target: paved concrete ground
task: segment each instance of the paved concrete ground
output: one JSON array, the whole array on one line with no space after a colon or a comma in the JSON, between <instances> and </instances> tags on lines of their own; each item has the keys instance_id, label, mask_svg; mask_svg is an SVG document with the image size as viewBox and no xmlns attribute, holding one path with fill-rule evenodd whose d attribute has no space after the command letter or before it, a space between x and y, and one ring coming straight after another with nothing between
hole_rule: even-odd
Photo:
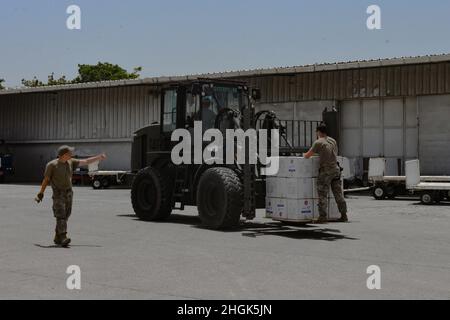
<instances>
[{"instance_id":1,"label":"paved concrete ground","mask_svg":"<svg viewBox=\"0 0 450 320\"><path fill-rule=\"evenodd\" d=\"M200 228L195 209L188 209L185 216L174 215L168 223L148 223L135 220L130 204L128 190L94 191L88 188L76 188L74 213L69 225L74 245L69 249L52 248L52 231L54 227L49 193L43 205L37 206L32 200L38 188L34 186L0 185L0 299L7 299L116 299L317 299L363 299L400 298L450 299L450 206L423 207L413 200L379 202L365 196L356 196L349 200L352 222L348 224L331 224L321 227L312 226L301 228L282 226L262 218L264 212L259 212L259 218L241 229L231 232L216 232ZM66 287L66 268L70 265L81 266L82 290L70 292ZM379 265L382 272L382 290L371 291L366 288L366 268L371 265Z\"/></svg>"}]
</instances>

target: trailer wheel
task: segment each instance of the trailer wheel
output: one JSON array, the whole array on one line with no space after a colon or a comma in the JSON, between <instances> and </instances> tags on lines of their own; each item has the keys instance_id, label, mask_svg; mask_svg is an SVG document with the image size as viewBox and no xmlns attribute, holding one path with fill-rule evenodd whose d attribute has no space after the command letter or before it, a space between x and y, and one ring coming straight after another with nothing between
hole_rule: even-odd
<instances>
[{"instance_id":1,"label":"trailer wheel","mask_svg":"<svg viewBox=\"0 0 450 320\"><path fill-rule=\"evenodd\" d=\"M102 185L101 181L99 179L95 179L92 183L92 185L93 189L97 190L101 189Z\"/></svg>"},{"instance_id":2,"label":"trailer wheel","mask_svg":"<svg viewBox=\"0 0 450 320\"><path fill-rule=\"evenodd\" d=\"M393 200L396 198L397 194L396 186L392 184L388 184L386 188L386 194L388 199Z\"/></svg>"},{"instance_id":3,"label":"trailer wheel","mask_svg":"<svg viewBox=\"0 0 450 320\"><path fill-rule=\"evenodd\" d=\"M150 167L138 172L132 184L131 194L132 206L138 218L145 221L159 221L167 219L172 211L171 196L168 179L164 179L158 170Z\"/></svg>"},{"instance_id":4,"label":"trailer wheel","mask_svg":"<svg viewBox=\"0 0 450 320\"><path fill-rule=\"evenodd\" d=\"M376 185L373 190L373 197L377 200L384 200L386 197L386 193L385 188L381 185Z\"/></svg>"},{"instance_id":5,"label":"trailer wheel","mask_svg":"<svg viewBox=\"0 0 450 320\"><path fill-rule=\"evenodd\" d=\"M434 197L432 193L428 192L423 192L421 195L421 203L425 205L432 205L434 202Z\"/></svg>"},{"instance_id":6,"label":"trailer wheel","mask_svg":"<svg viewBox=\"0 0 450 320\"><path fill-rule=\"evenodd\" d=\"M107 189L108 189L110 185L110 181L109 181L108 177L104 177L106 178L103 178L101 182L102 188Z\"/></svg>"},{"instance_id":7,"label":"trailer wheel","mask_svg":"<svg viewBox=\"0 0 450 320\"><path fill-rule=\"evenodd\" d=\"M199 182L197 194L197 204L200 217L204 226L214 229L225 229L235 227L239 225L240 217L243 210L243 185L236 172L228 168L210 168L201 177Z\"/></svg>"},{"instance_id":8,"label":"trailer wheel","mask_svg":"<svg viewBox=\"0 0 450 320\"><path fill-rule=\"evenodd\" d=\"M438 204L440 204L445 197L444 196L443 192L437 191L435 191L434 194L434 201Z\"/></svg>"}]
</instances>

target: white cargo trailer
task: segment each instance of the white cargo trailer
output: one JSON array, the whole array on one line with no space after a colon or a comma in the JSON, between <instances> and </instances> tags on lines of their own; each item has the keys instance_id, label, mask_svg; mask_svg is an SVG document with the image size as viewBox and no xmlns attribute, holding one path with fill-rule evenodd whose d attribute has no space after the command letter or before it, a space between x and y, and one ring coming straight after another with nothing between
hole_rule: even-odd
<instances>
[{"instance_id":1,"label":"white cargo trailer","mask_svg":"<svg viewBox=\"0 0 450 320\"><path fill-rule=\"evenodd\" d=\"M393 199L400 195L407 195L409 192L406 185L406 176L385 176L386 168L386 158L371 158L369 162L369 181L372 185L372 191L374 198L378 200ZM450 183L450 176L420 176L420 182L445 182ZM446 194L444 198L450 199L450 194Z\"/></svg>"},{"instance_id":2,"label":"white cargo trailer","mask_svg":"<svg viewBox=\"0 0 450 320\"><path fill-rule=\"evenodd\" d=\"M444 198L450 199L450 182L425 182L421 181L420 170L420 160L413 160L405 162L406 180L406 188L409 190L420 194L422 204L429 205L441 202Z\"/></svg>"}]
</instances>

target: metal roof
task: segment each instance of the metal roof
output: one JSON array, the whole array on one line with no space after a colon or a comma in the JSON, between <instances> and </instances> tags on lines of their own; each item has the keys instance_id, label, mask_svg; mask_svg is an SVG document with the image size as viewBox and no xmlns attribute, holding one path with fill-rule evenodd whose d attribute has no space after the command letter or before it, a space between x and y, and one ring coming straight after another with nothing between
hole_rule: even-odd
<instances>
[{"instance_id":1,"label":"metal roof","mask_svg":"<svg viewBox=\"0 0 450 320\"><path fill-rule=\"evenodd\" d=\"M365 68L369 68L404 65L433 63L446 62L450 62L450 54L443 54L439 55L433 55L410 57L391 58L374 60L367 60L307 65L301 66L258 69L200 74L196 74L181 76L166 76L145 78L143 79L95 82L76 84L49 86L30 88L8 89L0 90L0 95L24 93L53 92L56 91L82 89L101 88L125 86L146 85L154 85L191 80L197 80L203 78L217 79L222 78L256 77L261 76L291 74L338 70Z\"/></svg>"}]
</instances>

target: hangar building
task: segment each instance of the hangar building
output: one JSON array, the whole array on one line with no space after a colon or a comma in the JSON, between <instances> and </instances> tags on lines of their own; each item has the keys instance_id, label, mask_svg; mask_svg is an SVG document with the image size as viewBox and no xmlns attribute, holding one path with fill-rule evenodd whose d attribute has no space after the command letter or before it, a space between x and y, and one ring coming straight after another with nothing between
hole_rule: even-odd
<instances>
[{"instance_id":1,"label":"hangar building","mask_svg":"<svg viewBox=\"0 0 450 320\"><path fill-rule=\"evenodd\" d=\"M102 169L113 170L128 170L130 166L131 143L133 134L136 130L149 124L160 121L160 94L158 88L161 84L195 78L221 78L245 80L252 86L262 89L262 98L257 107L276 111L282 120L320 120L323 108L335 106L340 114L340 146L341 154L351 159L354 172L361 177L365 158L382 156L388 158L388 174L398 174L398 165L409 159L417 158L421 159L422 173L429 175L450 175L450 54L443 55L325 64L175 77L163 77L132 80L34 88L0 90L0 139L6 140L15 156L15 180L20 181L36 181L41 179L45 163L55 157L55 151L60 144L69 144L77 147L77 156L88 156L105 151L109 156Z\"/></svg>"}]
</instances>

